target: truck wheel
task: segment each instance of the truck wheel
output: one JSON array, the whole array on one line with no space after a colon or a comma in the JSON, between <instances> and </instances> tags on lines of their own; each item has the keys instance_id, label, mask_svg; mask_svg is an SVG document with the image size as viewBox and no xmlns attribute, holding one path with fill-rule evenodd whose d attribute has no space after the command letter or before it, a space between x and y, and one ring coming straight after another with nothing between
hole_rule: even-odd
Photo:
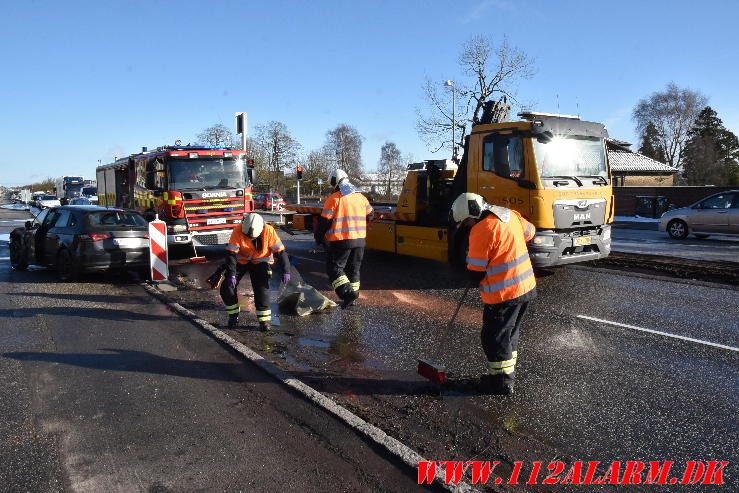
<instances>
[{"instance_id":1,"label":"truck wheel","mask_svg":"<svg viewBox=\"0 0 739 493\"><path fill-rule=\"evenodd\" d=\"M63 249L58 253L56 266L57 270L57 274L60 280L66 282L72 282L79 279L79 268L75 263L70 253L67 249Z\"/></svg>"},{"instance_id":2,"label":"truck wheel","mask_svg":"<svg viewBox=\"0 0 739 493\"><path fill-rule=\"evenodd\" d=\"M677 239L685 239L688 235L688 226L684 221L676 219L669 222L666 229L670 237Z\"/></svg>"},{"instance_id":3,"label":"truck wheel","mask_svg":"<svg viewBox=\"0 0 739 493\"><path fill-rule=\"evenodd\" d=\"M11 240L9 248L10 250L10 255L11 267L16 270L22 271L26 271L28 266L28 262L26 256L26 251L18 237L15 237Z\"/></svg>"}]
</instances>

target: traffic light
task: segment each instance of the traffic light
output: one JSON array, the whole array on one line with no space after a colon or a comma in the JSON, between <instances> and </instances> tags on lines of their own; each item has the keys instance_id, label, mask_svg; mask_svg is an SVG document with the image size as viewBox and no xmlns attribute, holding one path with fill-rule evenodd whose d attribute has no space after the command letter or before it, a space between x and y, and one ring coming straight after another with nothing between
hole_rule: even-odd
<instances>
[{"instance_id":1,"label":"traffic light","mask_svg":"<svg viewBox=\"0 0 739 493\"><path fill-rule=\"evenodd\" d=\"M302 179L303 167L301 166L297 166L296 171L297 179L300 180Z\"/></svg>"},{"instance_id":2,"label":"traffic light","mask_svg":"<svg viewBox=\"0 0 739 493\"><path fill-rule=\"evenodd\" d=\"M240 135L241 134L245 134L246 130L246 122L247 116L245 112L240 112L235 114L235 119L236 133Z\"/></svg>"}]
</instances>

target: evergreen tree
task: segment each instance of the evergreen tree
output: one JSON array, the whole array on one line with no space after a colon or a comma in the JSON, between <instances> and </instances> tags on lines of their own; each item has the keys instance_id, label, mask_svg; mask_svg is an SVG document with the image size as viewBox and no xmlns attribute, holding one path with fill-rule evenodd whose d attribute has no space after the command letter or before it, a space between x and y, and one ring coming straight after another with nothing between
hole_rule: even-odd
<instances>
[{"instance_id":1,"label":"evergreen tree","mask_svg":"<svg viewBox=\"0 0 739 493\"><path fill-rule=\"evenodd\" d=\"M642 137L641 144L638 150L638 152L650 158L663 163L667 161L664 150L660 141L657 128L652 122L649 122L645 128Z\"/></svg>"},{"instance_id":2,"label":"evergreen tree","mask_svg":"<svg viewBox=\"0 0 739 493\"><path fill-rule=\"evenodd\" d=\"M724 127L723 123L711 107L705 107L700 113L689 133L689 139L683 152L684 162L684 177L689 185L734 185L739 184L739 138L733 133Z\"/></svg>"}]
</instances>

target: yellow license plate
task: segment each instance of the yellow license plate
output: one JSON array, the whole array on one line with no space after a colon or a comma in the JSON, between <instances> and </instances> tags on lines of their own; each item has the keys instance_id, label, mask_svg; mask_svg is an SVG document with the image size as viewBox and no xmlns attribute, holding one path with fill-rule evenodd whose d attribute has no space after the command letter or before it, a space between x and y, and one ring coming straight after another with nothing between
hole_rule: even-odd
<instances>
[{"instance_id":1,"label":"yellow license plate","mask_svg":"<svg viewBox=\"0 0 739 493\"><path fill-rule=\"evenodd\" d=\"M576 237L575 240L575 245L580 246L586 245L590 245L592 242L592 238L589 236L584 236L580 237Z\"/></svg>"}]
</instances>

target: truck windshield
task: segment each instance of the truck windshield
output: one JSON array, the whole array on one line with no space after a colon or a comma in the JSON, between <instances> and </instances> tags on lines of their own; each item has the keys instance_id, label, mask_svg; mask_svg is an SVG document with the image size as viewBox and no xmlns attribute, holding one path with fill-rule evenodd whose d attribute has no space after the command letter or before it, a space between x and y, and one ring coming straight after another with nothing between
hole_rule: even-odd
<instances>
[{"instance_id":1,"label":"truck windshield","mask_svg":"<svg viewBox=\"0 0 739 493\"><path fill-rule=\"evenodd\" d=\"M201 189L243 188L249 185L244 163L242 159L190 159L186 160L172 160L168 162L170 188L174 190Z\"/></svg>"},{"instance_id":2,"label":"truck windshield","mask_svg":"<svg viewBox=\"0 0 739 493\"><path fill-rule=\"evenodd\" d=\"M540 170L541 177L594 176L608 177L608 173L603 140L597 137L569 136L555 136L551 141L544 143L534 140L536 160Z\"/></svg>"}]
</instances>

